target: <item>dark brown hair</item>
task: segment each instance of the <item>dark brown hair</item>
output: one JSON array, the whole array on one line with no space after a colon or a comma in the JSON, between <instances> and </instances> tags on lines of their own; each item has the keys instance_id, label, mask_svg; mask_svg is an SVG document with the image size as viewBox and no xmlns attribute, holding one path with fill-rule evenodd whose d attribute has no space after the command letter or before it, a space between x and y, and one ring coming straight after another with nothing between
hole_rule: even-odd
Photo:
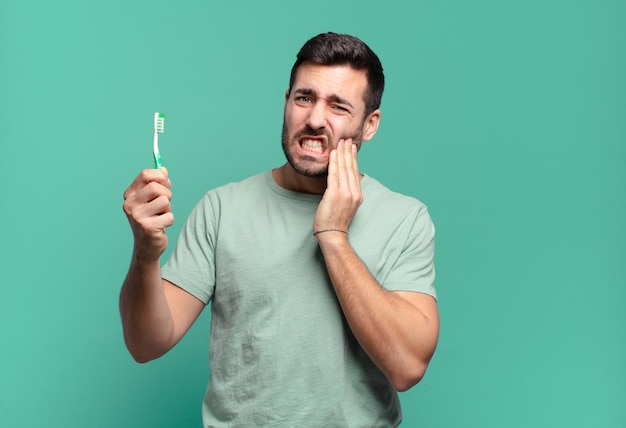
<instances>
[{"instance_id":1,"label":"dark brown hair","mask_svg":"<svg viewBox=\"0 0 626 428\"><path fill-rule=\"evenodd\" d=\"M290 92L295 81L298 68L305 62L310 62L321 65L348 65L357 70L366 70L368 89L365 95L366 115L379 108L384 88L384 77L382 65L377 55L361 40L353 36L329 32L317 35L306 42L300 50L291 71L289 87Z\"/></svg>"}]
</instances>

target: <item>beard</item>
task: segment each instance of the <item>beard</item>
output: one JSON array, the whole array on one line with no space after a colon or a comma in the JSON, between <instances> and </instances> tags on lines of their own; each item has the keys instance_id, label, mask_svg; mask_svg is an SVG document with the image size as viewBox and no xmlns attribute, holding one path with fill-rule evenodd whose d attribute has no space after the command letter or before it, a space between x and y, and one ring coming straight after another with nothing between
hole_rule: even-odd
<instances>
[{"instance_id":1,"label":"beard","mask_svg":"<svg viewBox=\"0 0 626 428\"><path fill-rule=\"evenodd\" d=\"M296 160L290 150L290 131L285 121L283 121L282 133L281 136L282 148L288 163L297 173L310 178L326 178L328 175L328 163L321 165L314 157L304 157L300 160ZM303 136L318 136L322 135L326 136L329 147L331 143L331 136L323 131L316 131L307 126L294 134L293 139L297 143L298 139ZM352 136L354 142L361 142L362 137L362 133Z\"/></svg>"},{"instance_id":2,"label":"beard","mask_svg":"<svg viewBox=\"0 0 626 428\"><path fill-rule=\"evenodd\" d=\"M290 132L284 120L281 137L282 144L282 148L288 163L297 173L312 178L325 178L328 174L328 164L321 165L312 157L309 158L305 157L299 161L296 160L290 150ZM313 130L308 126L294 135L294 140L296 140L300 137L306 135L314 136L325 135L330 143L330 136L329 136L323 132Z\"/></svg>"}]
</instances>

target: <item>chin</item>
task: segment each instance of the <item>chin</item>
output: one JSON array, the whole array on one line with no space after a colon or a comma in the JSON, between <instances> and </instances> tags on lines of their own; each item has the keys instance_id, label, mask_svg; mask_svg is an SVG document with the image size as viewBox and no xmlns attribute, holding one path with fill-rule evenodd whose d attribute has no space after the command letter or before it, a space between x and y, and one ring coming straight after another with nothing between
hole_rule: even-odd
<instances>
[{"instance_id":1,"label":"chin","mask_svg":"<svg viewBox=\"0 0 626 428\"><path fill-rule=\"evenodd\" d=\"M300 157L294 153L297 149L292 146L293 143L295 145L300 144L296 141L291 143L290 133L284 122L281 136L282 148L287 161L293 170L300 175L311 178L326 178L328 174L328 163L323 163L313 157Z\"/></svg>"},{"instance_id":2,"label":"chin","mask_svg":"<svg viewBox=\"0 0 626 428\"><path fill-rule=\"evenodd\" d=\"M287 155L287 160L290 165L294 171L303 176L311 178L326 178L328 174L328 166L326 165L321 166L312 162L306 161L296 162L291 156Z\"/></svg>"},{"instance_id":3,"label":"chin","mask_svg":"<svg viewBox=\"0 0 626 428\"><path fill-rule=\"evenodd\" d=\"M289 148L283 145L283 151L288 163L295 172L303 176L311 178L325 178L328 174L328 164L320 164L320 162L314 159L298 159L290 152Z\"/></svg>"}]
</instances>

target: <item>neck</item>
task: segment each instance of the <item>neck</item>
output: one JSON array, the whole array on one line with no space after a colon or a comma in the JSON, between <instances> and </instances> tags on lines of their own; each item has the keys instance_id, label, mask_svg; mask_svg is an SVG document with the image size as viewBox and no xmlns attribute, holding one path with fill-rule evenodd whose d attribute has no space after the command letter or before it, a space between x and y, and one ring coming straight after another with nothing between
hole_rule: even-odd
<instances>
[{"instance_id":1,"label":"neck","mask_svg":"<svg viewBox=\"0 0 626 428\"><path fill-rule=\"evenodd\" d=\"M316 178L308 177L298 173L287 163L279 168L273 170L272 174L275 181L280 187L296 192L314 194L323 194L327 186L327 177Z\"/></svg>"}]
</instances>

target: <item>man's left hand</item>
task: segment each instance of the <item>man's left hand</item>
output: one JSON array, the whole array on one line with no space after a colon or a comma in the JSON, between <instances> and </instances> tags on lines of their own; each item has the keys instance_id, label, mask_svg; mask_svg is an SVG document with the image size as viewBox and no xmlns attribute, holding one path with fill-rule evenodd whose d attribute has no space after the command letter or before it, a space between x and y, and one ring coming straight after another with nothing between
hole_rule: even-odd
<instances>
[{"instance_id":1,"label":"man's left hand","mask_svg":"<svg viewBox=\"0 0 626 428\"><path fill-rule=\"evenodd\" d=\"M358 169L357 158L357 148L351 139L341 139L336 149L331 151L329 159L327 188L318 207L313 225L313 231L336 230L347 231L363 199L360 182L361 176Z\"/></svg>"}]
</instances>

